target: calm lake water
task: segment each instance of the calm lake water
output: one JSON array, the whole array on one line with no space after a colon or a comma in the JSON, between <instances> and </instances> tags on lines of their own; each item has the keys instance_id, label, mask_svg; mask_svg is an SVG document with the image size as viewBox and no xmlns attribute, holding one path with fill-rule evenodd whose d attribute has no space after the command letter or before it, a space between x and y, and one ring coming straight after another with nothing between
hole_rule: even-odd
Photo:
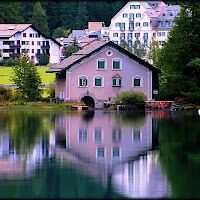
<instances>
[{"instance_id":1,"label":"calm lake water","mask_svg":"<svg viewBox=\"0 0 200 200\"><path fill-rule=\"evenodd\" d=\"M200 117L197 112L174 112L162 111L134 112L96 111L62 112L39 110L0 110L0 198L110 198L200 198L200 192L199 188L200 182Z\"/></svg>"}]
</instances>

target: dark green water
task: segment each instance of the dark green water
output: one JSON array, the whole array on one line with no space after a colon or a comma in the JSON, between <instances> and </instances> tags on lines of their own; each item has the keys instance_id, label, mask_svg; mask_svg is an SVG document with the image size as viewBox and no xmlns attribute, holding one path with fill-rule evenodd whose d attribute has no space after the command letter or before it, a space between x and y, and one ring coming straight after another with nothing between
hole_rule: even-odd
<instances>
[{"instance_id":1,"label":"dark green water","mask_svg":"<svg viewBox=\"0 0 200 200\"><path fill-rule=\"evenodd\" d=\"M142 112L110 112L106 111L84 112L62 112L34 110L0 110L0 198L68 198L72 199L81 198L102 199L110 198L114 199L119 198L200 198L200 192L199 188L200 182L200 118L196 112L170 112L164 111Z\"/></svg>"}]
</instances>

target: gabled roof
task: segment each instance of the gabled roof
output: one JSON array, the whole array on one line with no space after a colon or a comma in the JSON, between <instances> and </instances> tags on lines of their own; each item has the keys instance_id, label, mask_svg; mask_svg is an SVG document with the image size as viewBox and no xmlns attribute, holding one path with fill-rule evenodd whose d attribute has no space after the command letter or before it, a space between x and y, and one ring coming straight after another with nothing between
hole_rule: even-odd
<instances>
[{"instance_id":1,"label":"gabled roof","mask_svg":"<svg viewBox=\"0 0 200 200\"><path fill-rule=\"evenodd\" d=\"M72 54L71 56L65 59L60 63L58 63L51 67L45 72L50 73L60 73L64 71L69 69L76 64L80 63L82 60L89 57L95 53L98 52L107 47L111 47L119 51L127 56L131 59L132 59L136 61L140 64L146 67L155 72L160 73L160 70L147 62L141 59L135 55L129 52L123 48L111 41L100 41L98 40L93 42L77 52L77 53Z\"/></svg>"},{"instance_id":2,"label":"gabled roof","mask_svg":"<svg viewBox=\"0 0 200 200\"><path fill-rule=\"evenodd\" d=\"M44 38L53 40L54 42L60 46L63 46L60 43L53 38L49 36L46 35L36 28L31 24L0 24L0 38L3 37L7 37L7 38L11 37L15 34L19 32L23 32L24 31L28 28L30 27L32 28L44 37Z\"/></svg>"}]
</instances>

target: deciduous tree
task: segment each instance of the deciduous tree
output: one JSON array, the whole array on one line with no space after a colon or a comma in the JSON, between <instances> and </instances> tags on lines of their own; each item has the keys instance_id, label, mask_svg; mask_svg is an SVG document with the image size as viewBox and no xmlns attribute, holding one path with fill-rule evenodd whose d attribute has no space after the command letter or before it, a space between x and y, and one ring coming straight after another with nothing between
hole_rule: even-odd
<instances>
[{"instance_id":1,"label":"deciduous tree","mask_svg":"<svg viewBox=\"0 0 200 200\"><path fill-rule=\"evenodd\" d=\"M28 63L29 59L29 56L26 54L21 54L21 55L18 61L18 65L14 67L13 68L13 75L12 80L15 85L16 83L17 89L16 87L17 92L21 93L24 100L31 101L39 100L41 97L42 91L43 90L39 88L39 85L42 83L41 78L37 70L36 65L35 67L33 63Z\"/></svg>"}]
</instances>

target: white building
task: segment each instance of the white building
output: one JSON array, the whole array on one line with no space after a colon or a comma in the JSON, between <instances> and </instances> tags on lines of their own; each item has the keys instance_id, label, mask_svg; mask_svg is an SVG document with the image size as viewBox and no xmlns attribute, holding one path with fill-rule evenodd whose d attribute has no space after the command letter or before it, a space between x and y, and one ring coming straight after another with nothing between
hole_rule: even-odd
<instances>
[{"instance_id":1,"label":"white building","mask_svg":"<svg viewBox=\"0 0 200 200\"><path fill-rule=\"evenodd\" d=\"M2 52L2 59L8 59L11 57L15 58L19 58L20 54L26 50L27 51L31 61L35 63L38 63L40 58L42 54L47 53L49 56L49 63L53 63L52 64L61 62L60 61L61 51L60 47L63 46L57 41L54 38L47 36L37 29L31 24L0 24L0 49Z\"/></svg>"},{"instance_id":2,"label":"white building","mask_svg":"<svg viewBox=\"0 0 200 200\"><path fill-rule=\"evenodd\" d=\"M178 15L180 11L180 7L177 5L167 5L161 1L130 1L111 19L111 23L109 27L109 38L117 44L121 45L121 42L126 41L130 47L135 43L137 36L140 41L140 43L147 47L150 45L153 36L155 37L155 41L158 41L161 46L163 41L167 41L169 31L171 30L174 25L174 20Z\"/></svg>"}]
</instances>

